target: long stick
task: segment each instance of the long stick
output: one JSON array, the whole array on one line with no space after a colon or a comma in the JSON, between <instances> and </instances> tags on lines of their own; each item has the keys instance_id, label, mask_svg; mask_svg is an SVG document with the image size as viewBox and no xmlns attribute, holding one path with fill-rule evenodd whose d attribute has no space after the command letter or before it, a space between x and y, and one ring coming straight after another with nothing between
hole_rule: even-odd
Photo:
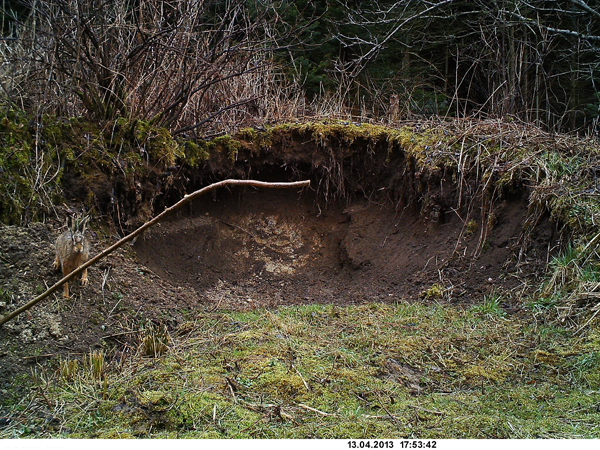
<instances>
[{"instance_id":1,"label":"long stick","mask_svg":"<svg viewBox=\"0 0 600 450\"><path fill-rule=\"evenodd\" d=\"M167 215L197 197L217 188L227 185L239 185L272 188L283 188L304 187L309 186L310 182L309 180L294 182L265 182L253 180L245 180L227 179L210 185L184 196L184 198L141 226L137 229L97 255L67 275L43 293L34 299L0 319L0 326L25 311L29 309L54 292L65 283L92 265L137 236L148 228L156 224Z\"/></svg>"}]
</instances>

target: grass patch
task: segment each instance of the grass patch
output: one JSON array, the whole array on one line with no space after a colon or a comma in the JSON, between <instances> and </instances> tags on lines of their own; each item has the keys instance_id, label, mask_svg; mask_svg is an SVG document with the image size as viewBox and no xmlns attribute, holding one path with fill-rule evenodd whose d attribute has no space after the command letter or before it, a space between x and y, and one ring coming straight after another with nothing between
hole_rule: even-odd
<instances>
[{"instance_id":1,"label":"grass patch","mask_svg":"<svg viewBox=\"0 0 600 450\"><path fill-rule=\"evenodd\" d=\"M489 317L502 317L506 316L506 312L502 309L502 296L499 292L493 291L491 293L484 295L482 303L474 305L472 308L472 312L479 313L485 315Z\"/></svg>"},{"instance_id":2,"label":"grass patch","mask_svg":"<svg viewBox=\"0 0 600 450\"><path fill-rule=\"evenodd\" d=\"M168 351L154 358L141 348L131 357L88 354L80 365L63 361L55 372L41 373L28 401L8 407L1 415L16 419L0 430L0 438L24 436L86 438L131 437L208 438L474 438L600 437L598 374L600 367L600 339L592 332L588 338L576 338L558 327L533 323L498 313L495 297L479 308L460 309L454 306L412 304L348 306L316 305L282 308L278 311L228 312L204 314L171 331Z\"/></svg>"}]
</instances>

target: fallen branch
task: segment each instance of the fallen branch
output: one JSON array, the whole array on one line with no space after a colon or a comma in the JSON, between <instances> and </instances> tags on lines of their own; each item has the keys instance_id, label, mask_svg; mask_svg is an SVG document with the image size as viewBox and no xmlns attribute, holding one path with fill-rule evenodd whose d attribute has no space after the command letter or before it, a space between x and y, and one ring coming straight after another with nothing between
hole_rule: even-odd
<instances>
[{"instance_id":1,"label":"fallen branch","mask_svg":"<svg viewBox=\"0 0 600 450\"><path fill-rule=\"evenodd\" d=\"M105 257L120 247L140 234L148 228L156 224L166 216L195 198L210 191L226 185L236 185L260 187L273 188L283 188L304 187L309 186L310 181L286 182L265 182L253 180L243 180L227 179L210 185L184 196L184 198L141 226L137 229L97 255L63 278L36 298L0 319L0 326L32 307L54 292L64 284L89 267Z\"/></svg>"}]
</instances>

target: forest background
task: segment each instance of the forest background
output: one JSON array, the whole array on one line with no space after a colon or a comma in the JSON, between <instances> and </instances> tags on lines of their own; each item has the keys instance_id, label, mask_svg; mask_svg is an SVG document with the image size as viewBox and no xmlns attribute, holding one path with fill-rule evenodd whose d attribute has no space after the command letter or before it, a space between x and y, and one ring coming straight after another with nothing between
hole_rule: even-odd
<instances>
[{"instance_id":1,"label":"forest background","mask_svg":"<svg viewBox=\"0 0 600 450\"><path fill-rule=\"evenodd\" d=\"M347 0L231 0L157 1L153 0L101 1L83 0L3 1L0 79L3 100L34 115L82 116L101 121L122 117L144 120L169 128L174 134L208 135L245 126L311 116L355 117L360 120L393 121L425 116L503 118L531 123L551 131L595 133L600 113L598 90L600 55L600 8L597 1L573 0L530 1L514 0L385 0L368 2Z\"/></svg>"}]
</instances>

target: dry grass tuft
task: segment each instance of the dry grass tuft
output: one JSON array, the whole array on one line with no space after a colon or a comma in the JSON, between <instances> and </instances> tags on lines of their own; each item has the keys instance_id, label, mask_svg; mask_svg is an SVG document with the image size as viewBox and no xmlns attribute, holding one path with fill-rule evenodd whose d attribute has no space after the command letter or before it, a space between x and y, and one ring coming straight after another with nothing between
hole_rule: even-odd
<instances>
[{"instance_id":1,"label":"dry grass tuft","mask_svg":"<svg viewBox=\"0 0 600 450\"><path fill-rule=\"evenodd\" d=\"M143 356L155 358L164 354L169 350L169 343L172 341L167 328L165 324L158 324L150 323L145 329L140 332L140 338L139 351Z\"/></svg>"}]
</instances>

